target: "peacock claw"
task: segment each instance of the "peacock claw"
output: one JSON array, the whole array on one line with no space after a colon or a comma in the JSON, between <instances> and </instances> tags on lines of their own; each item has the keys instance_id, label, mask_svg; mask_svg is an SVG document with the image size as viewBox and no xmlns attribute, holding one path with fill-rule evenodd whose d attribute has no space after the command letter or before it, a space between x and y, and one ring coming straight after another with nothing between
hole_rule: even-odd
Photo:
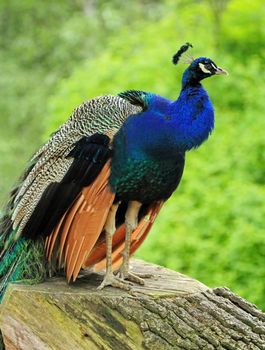
<instances>
[{"instance_id":1,"label":"peacock claw","mask_svg":"<svg viewBox=\"0 0 265 350\"><path fill-rule=\"evenodd\" d=\"M122 267L117 273L116 276L122 280L125 281L125 280L136 283L141 285L145 285L145 283L144 279L140 277L136 274L127 271L123 271Z\"/></svg>"},{"instance_id":2,"label":"peacock claw","mask_svg":"<svg viewBox=\"0 0 265 350\"><path fill-rule=\"evenodd\" d=\"M115 276L111 273L112 274L106 274L102 282L97 288L98 290L102 290L104 287L109 286L110 286L122 289L128 291L132 288L131 287L132 283L125 281Z\"/></svg>"}]
</instances>

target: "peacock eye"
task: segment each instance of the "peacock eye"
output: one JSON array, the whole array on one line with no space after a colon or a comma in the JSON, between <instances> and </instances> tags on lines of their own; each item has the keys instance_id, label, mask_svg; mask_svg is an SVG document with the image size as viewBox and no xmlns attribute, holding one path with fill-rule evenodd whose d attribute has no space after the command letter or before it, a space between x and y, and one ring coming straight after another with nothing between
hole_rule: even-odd
<instances>
[{"instance_id":1,"label":"peacock eye","mask_svg":"<svg viewBox=\"0 0 265 350\"><path fill-rule=\"evenodd\" d=\"M205 63L199 63L199 67L202 72L208 74L213 74L211 73L212 69L212 66L207 62Z\"/></svg>"}]
</instances>

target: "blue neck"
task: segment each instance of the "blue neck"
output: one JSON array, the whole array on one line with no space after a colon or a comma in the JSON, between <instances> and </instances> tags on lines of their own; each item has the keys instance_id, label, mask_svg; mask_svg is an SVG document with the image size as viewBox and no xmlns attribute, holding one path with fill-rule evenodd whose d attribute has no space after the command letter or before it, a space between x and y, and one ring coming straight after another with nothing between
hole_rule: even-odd
<instances>
[{"instance_id":1,"label":"blue neck","mask_svg":"<svg viewBox=\"0 0 265 350\"><path fill-rule=\"evenodd\" d=\"M212 104L206 91L198 81L192 85L188 84L184 78L184 83L178 99L170 105L170 109L172 114L176 116L174 126L175 126L176 140L179 148L186 151L199 146L206 140L214 127L214 112Z\"/></svg>"},{"instance_id":2,"label":"blue neck","mask_svg":"<svg viewBox=\"0 0 265 350\"><path fill-rule=\"evenodd\" d=\"M199 79L198 81L198 76L193 73L188 67L184 72L183 74L182 81L182 89L188 88L191 87L197 87L201 86Z\"/></svg>"},{"instance_id":3,"label":"blue neck","mask_svg":"<svg viewBox=\"0 0 265 350\"><path fill-rule=\"evenodd\" d=\"M175 156L177 152L184 152L197 147L208 138L214 126L214 115L213 108L207 93L199 83L195 86L186 86L182 89L178 99L174 102L156 95L150 94L148 104L147 110L143 112L128 118L118 133L116 139L117 148L126 149L123 153L128 155L128 157L146 159L152 159L174 162Z\"/></svg>"}]
</instances>

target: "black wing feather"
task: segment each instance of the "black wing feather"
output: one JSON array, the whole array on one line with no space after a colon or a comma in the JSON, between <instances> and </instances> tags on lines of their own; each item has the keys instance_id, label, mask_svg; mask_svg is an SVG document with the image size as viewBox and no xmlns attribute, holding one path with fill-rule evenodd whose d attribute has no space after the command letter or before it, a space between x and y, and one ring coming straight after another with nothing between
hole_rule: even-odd
<instances>
[{"instance_id":1,"label":"black wing feather","mask_svg":"<svg viewBox=\"0 0 265 350\"><path fill-rule=\"evenodd\" d=\"M39 202L33 212L29 220L22 231L22 235L27 238L35 239L39 236L46 236L50 234L61 218L62 216L80 194L82 188L90 185L98 175L111 155L112 151L109 147L110 140L108 136L101 134L95 134L89 137L84 137L78 141L68 156L75 158L69 169L60 183L51 183L44 192Z\"/></svg>"}]
</instances>

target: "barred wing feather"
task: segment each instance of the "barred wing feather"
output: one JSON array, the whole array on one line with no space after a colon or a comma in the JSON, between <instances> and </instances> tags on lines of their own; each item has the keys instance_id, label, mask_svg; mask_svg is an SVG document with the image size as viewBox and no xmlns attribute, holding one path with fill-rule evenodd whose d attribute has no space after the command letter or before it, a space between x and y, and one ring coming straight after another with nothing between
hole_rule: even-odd
<instances>
[{"instance_id":1,"label":"barred wing feather","mask_svg":"<svg viewBox=\"0 0 265 350\"><path fill-rule=\"evenodd\" d=\"M34 164L21 184L18 189L12 204L13 205L12 222L13 229L17 229L16 238L25 233L24 229L34 213L34 211L39 204L47 199L52 192L56 191L56 184L60 184L72 166L75 159L69 155L79 141L84 137L88 137L96 133L112 136L121 126L128 116L140 112L141 108L118 96L107 95L107 96L98 97L82 104L75 110L67 122L63 124L51 138L32 158L31 163ZM45 209L41 214L45 218ZM76 193L73 199L79 194ZM35 236L34 232L31 236ZM42 232L37 233L42 235Z\"/></svg>"}]
</instances>

